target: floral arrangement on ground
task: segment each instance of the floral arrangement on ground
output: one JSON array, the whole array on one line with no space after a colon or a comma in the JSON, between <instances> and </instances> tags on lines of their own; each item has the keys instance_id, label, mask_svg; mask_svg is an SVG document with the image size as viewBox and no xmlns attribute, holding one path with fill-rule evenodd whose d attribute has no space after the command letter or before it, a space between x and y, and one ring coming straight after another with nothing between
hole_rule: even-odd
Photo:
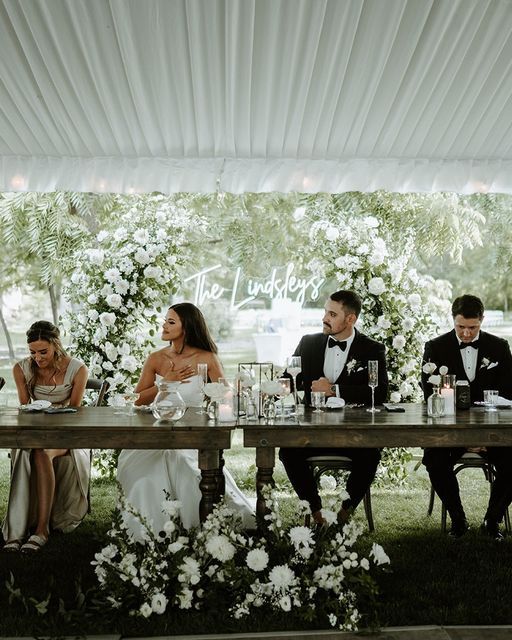
<instances>
[{"instance_id":1,"label":"floral arrangement on ground","mask_svg":"<svg viewBox=\"0 0 512 640\"><path fill-rule=\"evenodd\" d=\"M159 535L153 532L148 522L130 506L122 495L109 535L111 542L97 554L93 563L105 604L120 613L146 618L163 614L170 609L217 611L224 606L226 615L235 620L241 620L255 613L289 613L298 619L347 630L376 627L376 599L378 588L373 574L390 562L381 545L374 543L366 558L353 549L362 532L362 526L352 520L342 527L337 524L334 498L323 511L328 525L314 530L301 525L284 526L276 497L270 488L263 491L268 509L262 531L243 531L239 518L222 501L200 527L186 531L179 522L180 502L163 500L162 508L168 519ZM140 525L140 536L126 525L135 516ZM309 510L308 504L301 501L298 515L303 517Z\"/></svg>"}]
</instances>

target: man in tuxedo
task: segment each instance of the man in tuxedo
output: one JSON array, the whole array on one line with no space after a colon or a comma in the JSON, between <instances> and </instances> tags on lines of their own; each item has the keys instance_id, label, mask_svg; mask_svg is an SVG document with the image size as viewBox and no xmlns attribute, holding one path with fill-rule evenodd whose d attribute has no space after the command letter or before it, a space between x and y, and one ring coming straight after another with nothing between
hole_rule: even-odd
<instances>
[{"instance_id":1,"label":"man in tuxedo","mask_svg":"<svg viewBox=\"0 0 512 640\"><path fill-rule=\"evenodd\" d=\"M472 401L482 401L484 389L497 389L501 396L512 400L512 357L509 345L506 340L480 330L484 316L484 305L478 297L471 295L462 295L454 300L452 307L454 329L426 343L422 363L432 362L437 366L436 375L442 365L446 366L449 374L455 374L457 379L469 381ZM433 487L445 506L451 518L452 525L449 534L456 538L461 537L469 528L461 501L458 483L453 469L456 462L467 449L461 448L425 448L423 462L427 468ZM496 474L482 528L484 533L497 540L503 539L498 526L512 500L512 447L489 447L478 451L494 465ZM429 374L422 371L422 383L425 399L431 394L432 388L428 381Z\"/></svg>"},{"instance_id":2,"label":"man in tuxedo","mask_svg":"<svg viewBox=\"0 0 512 640\"><path fill-rule=\"evenodd\" d=\"M386 400L388 384L384 346L357 331L354 327L361 310L360 297L352 291L342 290L332 294L326 302L323 320L323 333L307 335L302 338L293 355L301 356L302 371L297 378L297 386L304 389L306 405L311 405L311 391L323 391L327 397L334 396L343 398L347 403L371 404L371 391L368 385L368 360L377 360L379 364L378 386L375 390L375 400L377 404ZM308 457L322 455L341 455L351 458L353 464L346 487L349 498L343 501L338 517L341 523L346 522L355 508L362 500L374 477L380 458L380 450L372 448L281 448L279 456L298 497L309 502L314 520L318 525L325 522L321 512L322 505L312 470L307 461Z\"/></svg>"}]
</instances>

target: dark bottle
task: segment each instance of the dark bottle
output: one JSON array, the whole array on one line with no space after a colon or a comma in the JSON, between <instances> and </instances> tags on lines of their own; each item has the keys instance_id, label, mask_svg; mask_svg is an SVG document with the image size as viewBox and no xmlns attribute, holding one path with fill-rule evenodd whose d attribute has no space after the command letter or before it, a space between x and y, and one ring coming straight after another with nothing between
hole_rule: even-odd
<instances>
[{"instance_id":1,"label":"dark bottle","mask_svg":"<svg viewBox=\"0 0 512 640\"><path fill-rule=\"evenodd\" d=\"M458 380L456 383L456 408L463 410L469 409L471 405L470 390L470 386L468 380Z\"/></svg>"}]
</instances>

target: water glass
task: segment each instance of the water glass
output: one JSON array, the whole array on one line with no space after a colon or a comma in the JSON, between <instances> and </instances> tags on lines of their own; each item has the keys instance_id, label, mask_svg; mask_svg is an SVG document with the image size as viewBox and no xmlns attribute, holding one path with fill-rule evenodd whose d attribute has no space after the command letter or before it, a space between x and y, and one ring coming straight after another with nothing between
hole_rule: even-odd
<instances>
[{"instance_id":1,"label":"water glass","mask_svg":"<svg viewBox=\"0 0 512 640\"><path fill-rule=\"evenodd\" d=\"M314 409L313 413L321 413L325 405L325 392L321 391L312 391L311 395L312 405Z\"/></svg>"},{"instance_id":2,"label":"water glass","mask_svg":"<svg viewBox=\"0 0 512 640\"><path fill-rule=\"evenodd\" d=\"M485 410L491 412L498 411L496 406L498 399L498 394L499 394L498 390L484 390L484 400Z\"/></svg>"}]
</instances>

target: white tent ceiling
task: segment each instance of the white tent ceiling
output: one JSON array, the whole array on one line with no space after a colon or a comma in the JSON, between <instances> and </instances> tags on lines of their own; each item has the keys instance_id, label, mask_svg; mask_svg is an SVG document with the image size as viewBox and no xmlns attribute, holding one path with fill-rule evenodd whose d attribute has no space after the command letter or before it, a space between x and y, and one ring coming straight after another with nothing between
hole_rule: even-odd
<instances>
[{"instance_id":1,"label":"white tent ceiling","mask_svg":"<svg viewBox=\"0 0 512 640\"><path fill-rule=\"evenodd\" d=\"M512 193L512 0L0 0L0 191L26 190L139 191L331 191L388 189L398 191L452 190L462 192L485 190Z\"/></svg>"}]
</instances>

